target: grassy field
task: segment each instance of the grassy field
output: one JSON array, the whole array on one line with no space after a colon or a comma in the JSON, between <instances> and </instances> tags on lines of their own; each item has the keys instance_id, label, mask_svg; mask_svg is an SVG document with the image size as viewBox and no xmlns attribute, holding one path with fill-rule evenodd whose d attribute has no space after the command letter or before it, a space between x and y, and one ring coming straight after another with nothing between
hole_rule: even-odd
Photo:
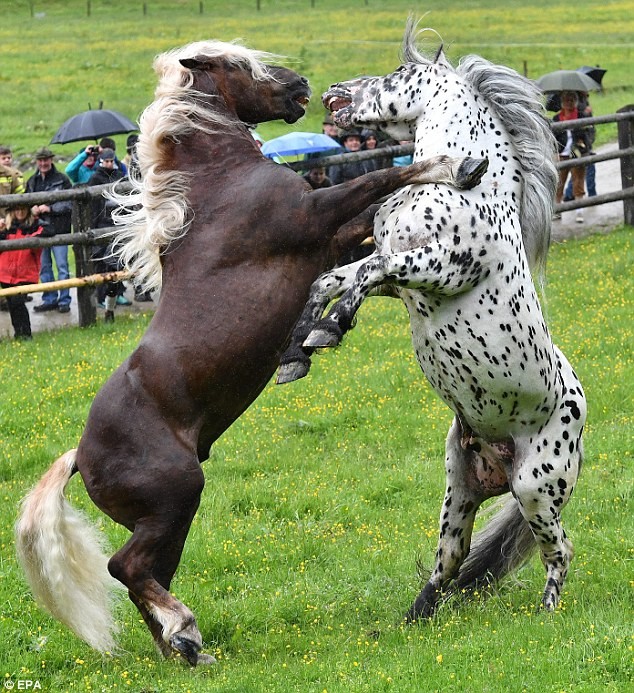
<instances>
[{"instance_id":1,"label":"grassy field","mask_svg":"<svg viewBox=\"0 0 634 693\"><path fill-rule=\"evenodd\" d=\"M318 358L309 379L284 387L271 386L215 446L205 468L207 486L172 590L196 612L207 647L220 661L214 668L193 670L160 659L135 609L124 599L118 609L120 651L102 658L36 608L14 559L12 529L20 498L59 454L78 442L94 393L138 341L150 318L139 314L113 324L37 335L31 344L0 340L0 494L0 674L8 682L37 681L45 691L226 692L523 691L582 693L631 691L634 672L632 515L634 391L632 306L634 250L631 229L554 246L549 260L548 309L553 335L580 374L589 402L585 467L563 520L577 550L560 607L552 616L536 611L545 578L537 558L492 593L464 604L449 601L430 624L404 628L398 621L419 589L418 562L429 568L433 559L444 480L442 458L450 413L422 379L409 343L407 317L401 304L381 298L367 303L343 348ZM102 102L135 118L151 100L155 84L151 63L154 54L199 38L242 39L250 46L286 55L319 94L330 82L360 74L383 73L396 67L405 18L412 9L441 34L451 60L473 51L535 77L553 69L599 64L608 69L604 93L593 96L595 114L609 113L634 100L634 21L629 0L527 3L354 0L276 0L220 2L189 0L147 0L145 16L141 0L3 0L0 142L11 145L26 169L36 148L47 143L66 117ZM113 548L125 542L128 533L97 512L76 477L69 487L71 501L98 523ZM297 129L318 131L323 111L316 97ZM289 130L284 124L266 124L260 129L267 139ZM614 139L615 127L599 128L598 142ZM67 158L81 145L53 148Z\"/></svg>"},{"instance_id":2,"label":"grassy field","mask_svg":"<svg viewBox=\"0 0 634 693\"><path fill-rule=\"evenodd\" d=\"M634 19L630 0L577 0L573 6L560 0L538 0L534 2L481 0L476 2L395 0L387 3L370 0L262 0L258 12L255 0L202 0L39 0L2 0L3 20L0 24L2 116L0 141L14 147L19 161L30 167L32 152L49 141L61 123L75 113L103 104L135 118L151 100L156 82L150 65L155 54L203 37L225 40L240 38L250 46L290 57L290 64L309 78L317 96L333 81L361 74L384 74L398 66L398 54L406 16L411 11L422 18L422 26L434 27L443 38L449 58L453 60L474 52L496 62L506 64L533 78L551 70L598 64L606 68L605 91L592 97L595 114L611 113L634 100L634 83L631 66L634 62ZM305 130L319 130L323 111L318 98L314 98L307 117L294 127ZM260 128L266 139L288 131L288 126L277 123ZM598 144L615 138L616 126L602 126L598 134ZM55 148L67 158L74 154L80 144ZM430 51L437 47L438 38L429 36ZM118 137L121 150L126 138Z\"/></svg>"},{"instance_id":3,"label":"grassy field","mask_svg":"<svg viewBox=\"0 0 634 693\"><path fill-rule=\"evenodd\" d=\"M224 691L239 692L512 691L585 693L630 691L634 673L632 539L634 336L632 310L634 249L630 229L554 246L549 260L548 309L553 335L579 373L589 400L585 466L577 489L563 520L577 550L559 609L552 616L536 611L545 577L537 558L487 598L482 595L467 603L448 602L430 624L404 628L398 621L418 589L417 560L429 567L433 559L443 487L443 445L451 414L422 379L411 352L405 311L398 302L374 298L361 309L358 325L341 349L318 358L308 379L281 388L271 384L243 417L217 442L205 467L207 486L172 590L196 612L207 646L220 661L214 668L194 670L159 658L136 611L125 599L118 610L120 651L114 656L99 656L36 608L16 566L12 545L12 527L20 498L56 456L77 443L92 399L100 385L136 343L150 318L139 315L108 325L38 334L32 343L0 342L0 442L3 452L0 468L0 603L0 675L11 681L35 680L47 691L129 690L139 692ZM76 477L69 488L72 501L98 523L112 546L120 546L128 534L96 511Z\"/></svg>"}]
</instances>

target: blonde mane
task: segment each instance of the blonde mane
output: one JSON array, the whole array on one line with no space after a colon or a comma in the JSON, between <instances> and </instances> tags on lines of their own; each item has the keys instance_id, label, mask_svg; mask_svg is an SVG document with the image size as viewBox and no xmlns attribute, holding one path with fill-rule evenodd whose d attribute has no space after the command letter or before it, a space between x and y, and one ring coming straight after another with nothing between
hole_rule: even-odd
<instances>
[{"instance_id":1,"label":"blonde mane","mask_svg":"<svg viewBox=\"0 0 634 693\"><path fill-rule=\"evenodd\" d=\"M254 80L268 78L265 64L279 57L268 53L249 49L236 42L201 41L158 55L154 62L154 69L159 78L154 101L145 110L139 119L140 133L137 147L140 175L131 179L132 193L124 194L113 191L108 195L119 207L113 215L115 226L113 246L124 267L134 275L135 284L148 290L160 288L162 277L160 256L168 251L172 243L185 235L192 221L187 196L190 185L190 175L186 172L170 169L165 165L171 145L198 130L210 134L225 130L231 124L223 115L210 109L201 98L207 96L192 88L193 73L181 65L180 60L195 58L204 62L222 58L225 62L249 70Z\"/></svg>"}]
</instances>

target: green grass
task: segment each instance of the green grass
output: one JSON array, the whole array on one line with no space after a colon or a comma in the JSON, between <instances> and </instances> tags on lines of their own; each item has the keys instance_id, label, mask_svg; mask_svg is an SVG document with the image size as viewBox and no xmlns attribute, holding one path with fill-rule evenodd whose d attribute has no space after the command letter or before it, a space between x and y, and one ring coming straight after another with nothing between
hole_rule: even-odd
<instances>
[{"instance_id":1,"label":"green grass","mask_svg":"<svg viewBox=\"0 0 634 693\"><path fill-rule=\"evenodd\" d=\"M552 70L599 64L608 69L604 93L593 95L592 102L596 115L611 113L634 100L634 88L631 66L634 62L634 17L629 0L577 0L573 8L562 0L509 1L480 0L471 2L394 0L386 4L375 0L316 0L314 9L307 0L262 0L259 13L254 0L203 0L204 14L199 14L198 0L148 0L145 17L141 0L92 0L89 18L86 0L4 0L0 39L3 50L0 81L2 86L2 142L13 146L18 160L29 167L33 151L49 141L63 120L102 101L106 108L115 108L135 119L151 100L156 82L150 65L155 54L201 38L242 39L252 47L288 56L292 65L310 79L315 94L307 116L294 127L319 131L323 110L317 96L334 81L361 74L382 74L395 69L406 16L411 11L424 18L421 25L435 28L442 37L450 60L474 52L534 77ZM260 127L267 139L289 131L286 125L277 123ZM600 126L597 144L616 139L616 125ZM76 143L54 149L68 159L81 145ZM439 41L432 34L428 42L432 51ZM122 150L125 137L116 138Z\"/></svg>"},{"instance_id":2,"label":"green grass","mask_svg":"<svg viewBox=\"0 0 634 693\"><path fill-rule=\"evenodd\" d=\"M134 607L124 600L118 610L120 652L114 657L101 657L36 608L21 577L13 553L12 528L19 500L55 457L77 443L94 393L140 338L149 317L119 318L114 325L38 334L32 343L0 342L0 444L4 453L0 473L0 603L0 677L39 680L44 690L219 691L236 692L460 691L619 692L632 690L633 654L632 442L634 381L632 307L634 250L630 228L554 246L549 259L547 297L552 334L576 368L586 390L590 409L585 441L586 459L579 485L564 514L564 524L577 549L560 607L552 616L536 611L545 578L538 558L490 595L463 604L448 602L430 624L404 628L398 622L418 589L417 562L432 565L443 486L443 445L451 414L423 380L412 355L405 310L398 302L376 298L363 305L357 326L341 349L319 356L308 379L281 388L270 384L254 405L218 441L205 465L207 484L172 590L195 611L208 648L220 661L213 668L191 670L177 662L160 660ZM69 486L71 500L100 525L113 547L124 542L128 532L113 525L91 505L78 477ZM367 635L379 629L378 640Z\"/></svg>"}]
</instances>

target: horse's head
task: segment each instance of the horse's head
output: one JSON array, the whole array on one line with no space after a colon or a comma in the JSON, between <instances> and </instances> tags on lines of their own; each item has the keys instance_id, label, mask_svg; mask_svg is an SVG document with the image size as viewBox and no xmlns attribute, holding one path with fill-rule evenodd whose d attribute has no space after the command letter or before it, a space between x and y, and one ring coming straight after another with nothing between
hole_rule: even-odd
<instances>
[{"instance_id":1,"label":"horse's head","mask_svg":"<svg viewBox=\"0 0 634 693\"><path fill-rule=\"evenodd\" d=\"M381 77L364 77L332 85L322 96L325 107L332 112L335 123L345 129L353 125L369 127L382 130L397 140L413 138L415 121L424 116L429 97L436 94L439 85L453 69L446 59L440 46L433 60L426 59L416 48L417 24L411 16L407 24L403 41L402 54L403 64L393 72Z\"/></svg>"},{"instance_id":2,"label":"horse's head","mask_svg":"<svg viewBox=\"0 0 634 693\"><path fill-rule=\"evenodd\" d=\"M439 85L444 81L448 72L452 72L453 68L443 61L406 62L391 73L381 77L363 77L332 85L322 96L325 107L332 112L334 121L339 127L347 129L353 126L363 126L384 131L397 140L413 138L415 122L425 115L425 110L428 106L430 97L436 93Z\"/></svg>"},{"instance_id":3,"label":"horse's head","mask_svg":"<svg viewBox=\"0 0 634 693\"><path fill-rule=\"evenodd\" d=\"M246 123L258 123L282 118L286 123L293 123L303 116L311 94L307 80L288 68L269 65L261 65L257 75L247 65L233 62L220 57L197 56L190 58L180 58L181 66L192 72L192 89L213 96L221 96L229 111L235 114L237 118Z\"/></svg>"}]
</instances>

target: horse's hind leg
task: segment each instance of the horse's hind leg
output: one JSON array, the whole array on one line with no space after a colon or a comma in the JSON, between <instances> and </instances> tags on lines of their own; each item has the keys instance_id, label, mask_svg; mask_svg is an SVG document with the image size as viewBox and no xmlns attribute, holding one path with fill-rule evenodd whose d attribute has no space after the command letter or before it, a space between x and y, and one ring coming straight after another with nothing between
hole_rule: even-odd
<instances>
[{"instance_id":1,"label":"horse's hind leg","mask_svg":"<svg viewBox=\"0 0 634 693\"><path fill-rule=\"evenodd\" d=\"M213 658L199 654L202 644L202 638L192 612L169 593L171 581L179 563L186 538L198 505L204 481L198 462L187 465L176 479L173 475L167 478L158 474L154 484L148 483L144 490L146 497L155 496L152 509L145 508L142 516L135 522L132 537L110 560L109 567L111 574L128 588L132 600L139 609L161 652L167 656L172 653L179 653L192 665L211 662Z\"/></svg>"},{"instance_id":2,"label":"horse's hind leg","mask_svg":"<svg viewBox=\"0 0 634 693\"><path fill-rule=\"evenodd\" d=\"M474 521L477 509L487 496L478 486L473 477L471 459L472 453L463 447L461 426L455 419L448 435L446 445L446 488L443 505L440 516L440 533L434 569L427 583L407 613L406 620L411 622L432 616L444 589L452 579L456 577L462 564L469 552Z\"/></svg>"},{"instance_id":3,"label":"horse's hind leg","mask_svg":"<svg viewBox=\"0 0 634 693\"><path fill-rule=\"evenodd\" d=\"M518 445L518 463L513 475L513 492L537 542L547 575L547 579L541 603L545 609L552 610L557 606L570 563L573 557L573 547L561 524L560 513L570 498L577 480L582 456L581 434L585 415L585 403L579 388L580 398L569 397L560 410L556 411L548 425L524 445Z\"/></svg>"}]
</instances>

